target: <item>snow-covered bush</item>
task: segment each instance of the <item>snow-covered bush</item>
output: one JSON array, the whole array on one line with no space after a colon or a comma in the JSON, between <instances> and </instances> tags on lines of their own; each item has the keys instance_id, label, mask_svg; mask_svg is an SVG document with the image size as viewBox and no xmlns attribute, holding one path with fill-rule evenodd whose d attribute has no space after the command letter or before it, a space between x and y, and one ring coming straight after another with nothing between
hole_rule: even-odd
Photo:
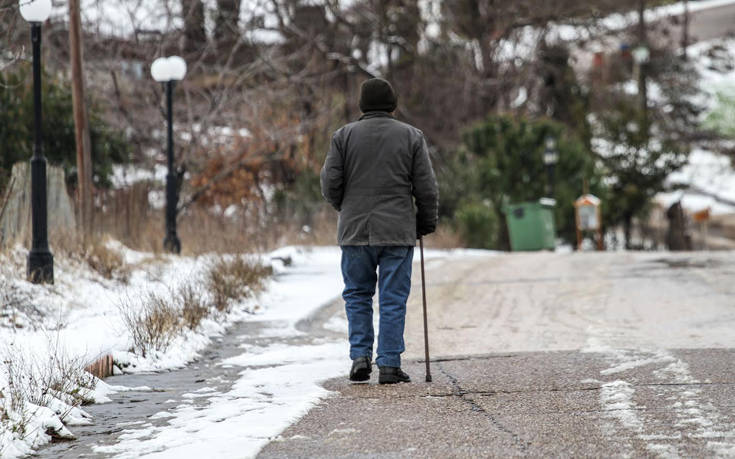
<instances>
[{"instance_id":1,"label":"snow-covered bush","mask_svg":"<svg viewBox=\"0 0 735 459\"><path fill-rule=\"evenodd\" d=\"M87 363L78 358L71 358L57 348L51 346L43 359L32 353L11 347L6 353L4 361L7 373L8 385L13 403L17 405L21 399L40 406L55 407L63 410L56 412L64 418L74 407L90 403L89 392L93 390L96 382L96 378L84 370Z\"/></svg>"},{"instance_id":2,"label":"snow-covered bush","mask_svg":"<svg viewBox=\"0 0 735 459\"><path fill-rule=\"evenodd\" d=\"M55 439L74 439L73 435L64 425L83 425L91 423L91 417L79 407L91 402L97 379L84 370L86 362L79 358L71 357L55 343L50 343L46 352L11 344L5 349L0 367L0 445L5 445L6 450L0 450L0 457L15 457L28 454L31 447L35 448Z\"/></svg>"}]
</instances>

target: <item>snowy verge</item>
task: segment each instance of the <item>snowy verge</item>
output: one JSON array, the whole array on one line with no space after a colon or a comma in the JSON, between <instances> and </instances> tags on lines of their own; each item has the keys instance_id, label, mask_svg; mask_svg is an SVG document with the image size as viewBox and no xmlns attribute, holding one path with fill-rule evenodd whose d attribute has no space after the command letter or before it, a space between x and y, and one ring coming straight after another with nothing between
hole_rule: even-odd
<instances>
[{"instance_id":1,"label":"snowy verge","mask_svg":"<svg viewBox=\"0 0 735 459\"><path fill-rule=\"evenodd\" d=\"M120 302L148 294L169 295L180 286L200 281L216 258L212 255L196 257L173 257L136 252L111 242L131 267L128 283L103 279L84 266L59 257L56 266L56 284L52 286L31 285L21 278L24 250L20 248L4 256L4 265L15 267L0 274L27 296L43 317L40 321L26 323L19 329L0 328L0 346L13 346L42 360L58 354L85 364L104 354L112 354L116 364L128 372L157 371L181 367L198 357L198 353L212 343L212 339L223 335L231 324L239 321L260 322L264 325L258 335L278 338L270 347L243 349L243 354L219 363L224 366L243 368L229 392L207 394L209 405L203 410L184 405L158 414L170 420L165 430L147 425L146 440L140 440L141 431L121 436L118 444L97 447L100 453L117 454L123 457L138 457L143 454L174 456L197 445L222 444L219 458L231 455L235 443L238 456L254 454L329 393L319 385L324 380L342 374L349 363L346 339L296 346L286 343L288 338L305 335L295 327L297 322L340 295L343 286L340 268L341 253L338 247L286 247L261 256L262 261L272 266L274 275L259 296L236 305L228 315L204 319L199 327L177 336L165 350L152 352L145 357L131 353L131 336L121 322ZM69 425L94 422L83 410L55 402L44 408L26 401L22 410L6 403L5 411L30 427L23 432L13 431L13 422L5 423L0 434L1 457L16 457L26 455L51 440L52 436L72 436ZM117 391L132 390L98 381L80 392L86 402L108 403ZM473 255L488 255L487 251L453 251L425 250L426 263L441 263L443 259ZM346 323L340 319L334 328L344 331ZM54 352L49 351L48 341L57 343ZM8 378L6 368L0 371L0 378ZM418 262L420 254L416 249L414 261ZM142 386L133 390L151 390Z\"/></svg>"},{"instance_id":2,"label":"snowy verge","mask_svg":"<svg viewBox=\"0 0 735 459\"><path fill-rule=\"evenodd\" d=\"M155 371L181 367L192 360L218 336L222 335L232 323L256 317L263 310L258 296L234 304L230 311L204 318L195 329L184 329L166 348L151 352L145 357L132 353L131 334L122 321L120 305L131 299L141 299L151 294L170 299L181 286L201 283L218 256L178 257L135 252L113 241L110 246L121 253L130 269L128 281L105 279L82 262L57 254L55 266L55 285L35 285L24 280L25 249L18 247L0 255L0 296L4 327L0 328L0 350L3 362L0 366L0 405L3 415L0 425L0 457L22 457L55 438L74 438L67 426L91 423L90 416L77 406L83 403L110 401L110 395L127 388L110 386L88 375L83 368L103 355L113 354L117 372L124 366L126 372ZM258 257L262 263L270 265L275 273L283 272L286 263L303 259L303 249L291 247ZM46 387L64 387L52 396ZM266 290L272 288L278 281L267 280Z\"/></svg>"}]
</instances>

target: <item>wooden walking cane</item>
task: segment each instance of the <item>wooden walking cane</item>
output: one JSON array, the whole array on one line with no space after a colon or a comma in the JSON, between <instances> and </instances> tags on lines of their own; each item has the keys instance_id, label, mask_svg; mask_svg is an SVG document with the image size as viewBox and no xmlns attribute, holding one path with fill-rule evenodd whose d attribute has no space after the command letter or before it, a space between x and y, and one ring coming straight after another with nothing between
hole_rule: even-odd
<instances>
[{"instance_id":1,"label":"wooden walking cane","mask_svg":"<svg viewBox=\"0 0 735 459\"><path fill-rule=\"evenodd\" d=\"M423 317L424 335L425 351L426 373L425 382L432 382L432 379L430 369L429 344L428 336L427 313L426 288L425 279L424 259L423 240L422 236L419 238L420 242L421 264L422 294L423 298Z\"/></svg>"}]
</instances>

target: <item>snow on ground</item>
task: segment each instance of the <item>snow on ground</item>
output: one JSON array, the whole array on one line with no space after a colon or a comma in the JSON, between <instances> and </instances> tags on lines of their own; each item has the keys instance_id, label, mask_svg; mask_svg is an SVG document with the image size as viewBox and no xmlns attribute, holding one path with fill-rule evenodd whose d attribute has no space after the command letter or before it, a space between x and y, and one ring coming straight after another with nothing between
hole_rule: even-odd
<instances>
[{"instance_id":1,"label":"snow on ground","mask_svg":"<svg viewBox=\"0 0 735 459\"><path fill-rule=\"evenodd\" d=\"M591 30L588 28L569 25L558 25L552 30L552 34L556 34L560 39L565 41L588 40L595 37L600 31L606 31L610 32L623 30L638 23L638 15L637 11L631 11L626 13L618 13L609 15L601 20L595 30ZM645 19L647 23L651 23L656 22L668 17L682 16L685 10L684 2L677 2L672 4L646 9L645 14ZM688 7L690 13L731 5L735 2L734 0L703 0L694 2L690 1Z\"/></svg>"},{"instance_id":2,"label":"snow on ground","mask_svg":"<svg viewBox=\"0 0 735 459\"><path fill-rule=\"evenodd\" d=\"M67 354L77 356L89 361L109 353L120 354L131 347L130 338L122 323L119 307L122 303L140 298L149 293L168 296L182 285L201 280L206 270L215 260L214 256L186 257L175 257L164 255L157 257L123 248L127 263L137 267L133 269L128 283L105 279L82 265L57 257L56 263L55 282L54 286L42 286L30 284L23 279L13 279L15 285L27 292L35 305L48 316L41 331L28 328L8 332L2 329L0 339L1 344L15 344L44 353L49 339L61 343ZM140 371L173 368L183 365L195 356L197 351L209 343L208 336L220 334L225 330L220 321L204 320L200 332L186 334L175 341L167 352L153 355L147 359L134 359L130 362ZM234 310L224 323L243 319L257 307L257 302L247 302ZM14 255L16 259L24 257L25 249L18 248Z\"/></svg>"},{"instance_id":3,"label":"snow on ground","mask_svg":"<svg viewBox=\"0 0 735 459\"><path fill-rule=\"evenodd\" d=\"M679 184L686 185L692 189L658 194L656 199L666 207L681 199L683 207L691 211L697 211L710 208L713 215L726 214L735 212L735 206L718 201L713 196L735 203L735 172L730 161L727 157L705 150L698 149L691 152L689 159L689 163L680 170L673 173L668 177L668 182L673 185Z\"/></svg>"},{"instance_id":4,"label":"snow on ground","mask_svg":"<svg viewBox=\"0 0 735 459\"><path fill-rule=\"evenodd\" d=\"M320 400L330 394L319 384L324 380L346 374L349 367L346 318L337 315L326 322L325 328L344 333L345 339L309 344L290 345L278 342L266 347L246 347L241 355L222 360L218 365L242 368L240 377L228 393L207 393L209 405L203 408L183 404L172 411L160 411L160 417L168 418L168 424L160 427L151 425L129 428L116 445L96 447L97 452L114 454L121 458L149 457L154 458L172 458L201 455L220 458L253 456L270 441L277 439L280 432L301 417ZM294 328L296 323L339 295L343 287L339 264L340 253L338 248L318 248L307 256L308 264L297 263L295 268L284 273L262 300L264 313L249 319L282 325L266 329L269 336L292 337L302 334ZM433 261L460 256L487 255L488 251L468 250L439 251L428 250L425 258ZM418 261L420 255L416 250L414 260ZM376 328L379 323L375 314Z\"/></svg>"},{"instance_id":5,"label":"snow on ground","mask_svg":"<svg viewBox=\"0 0 735 459\"><path fill-rule=\"evenodd\" d=\"M678 171L671 174L666 180L669 185L687 185L689 189L672 192L662 193L656 196L656 200L666 207L680 200L685 209L694 212L710 208L713 215L735 213L735 198L735 170L729 158L707 150L695 149L690 153L688 164ZM732 83L735 78L735 68L723 69L722 65L717 65L712 56L707 51L715 45L721 46L731 58L735 56L735 38L702 42L691 46L690 53L694 60L695 67L701 76L700 89L713 104L717 99L717 93L725 90L731 93L735 88ZM709 109L717 109L711 103Z\"/></svg>"},{"instance_id":6,"label":"snow on ground","mask_svg":"<svg viewBox=\"0 0 735 459\"><path fill-rule=\"evenodd\" d=\"M112 453L121 458L154 457L209 457L251 457L280 432L302 416L320 399L330 394L319 385L320 381L345 373L347 347L345 342L334 342L317 346L294 347L263 354L242 354L229 363L239 366L265 365L259 368L246 368L240 373L240 377L229 392L207 394L209 404L204 408L182 405L170 412L164 411L160 414L172 415L164 427L130 428L120 437L121 441L113 446L96 447L95 452Z\"/></svg>"},{"instance_id":7,"label":"snow on ground","mask_svg":"<svg viewBox=\"0 0 735 459\"><path fill-rule=\"evenodd\" d=\"M24 259L26 250L19 247L2 257L3 269L0 273L4 285L31 304L35 314L32 318L25 317L21 306L16 323L24 328L0 328L0 351L6 359L10 356L23 356L18 362L44 362L57 357L86 365L104 354L113 354L116 362L123 362L129 365L126 371L147 371L177 368L194 359L211 341L212 337L222 335L230 323L255 317L262 307L259 299L248 300L236 306L222 318L206 318L195 331L187 330L173 341L164 352L150 352L146 358L128 352L132 345L129 331L124 327L119 306L127 302L134 305L148 293L169 297L181 286L200 282L208 268L215 260L214 256L187 257L159 256L132 251L118 245L126 260L133 267L128 283L105 279L82 264L57 255L54 285L33 285L24 280ZM62 418L69 425L70 414L59 416L47 409L28 403L25 410L10 404L10 398L4 389L3 408L13 422L0 424L0 452L3 457L13 457L27 453L49 441L45 427L53 423L60 426ZM115 388L98 381L96 391L87 397L99 402L110 401L108 395L126 388ZM22 417L29 418L27 435L14 434L12 429ZM278 251L278 256L290 255L297 263L305 259L295 247ZM263 296L275 302L278 297L278 282L272 279L266 287L274 291ZM9 367L5 364L0 369L0 387L8 389ZM272 264L276 272L284 271L283 263L274 259ZM38 365L37 373L45 370Z\"/></svg>"},{"instance_id":8,"label":"snow on ground","mask_svg":"<svg viewBox=\"0 0 735 459\"><path fill-rule=\"evenodd\" d=\"M601 371L599 375L619 378L621 373L653 364L666 366L653 372L653 376L667 388L662 397L668 401L668 408L675 416L675 428L693 428L694 432L685 434L694 438L712 438L707 444L707 451L702 451L702 456L719 457L731 457L735 446L735 427L706 397L698 380L694 378L687 363L672 352L662 348L659 341L639 338L627 342L627 348L620 348L620 337L614 327L597 325L587 328L590 335L582 352L600 353L606 356L611 366ZM614 436L617 426L632 432L645 443L651 454L666 457L680 457L685 454L678 448L684 440L680 432L666 432L646 418L645 407L638 406L635 401L636 386L623 378L601 384L600 402L610 418L616 422L607 426Z\"/></svg>"},{"instance_id":9,"label":"snow on ground","mask_svg":"<svg viewBox=\"0 0 735 459\"><path fill-rule=\"evenodd\" d=\"M130 364L126 371L151 371L177 368L185 365L236 321L263 322L258 336L285 338L304 335L295 328L296 323L339 295L342 290L338 247L312 248L285 247L262 257L273 265L276 274L259 297L242 303L222 320L205 319L197 331L188 331L174 340L165 352L152 352L145 358L130 353L131 341L129 333L123 326L118 305L130 298L139 298L147 292L168 295L179 286L199 280L214 260L214 256L180 257L139 253L111 242L133 267L128 284L104 279L83 266L58 256L56 262L56 283L52 286L33 285L6 270L0 275L31 298L46 318L32 327L30 322L20 329L0 328L0 346L27 354L28 358L42 361L57 352L88 363L102 354L113 353L116 361ZM345 373L349 365L346 335L344 339L297 346L278 341L267 347L244 347L241 355L220 362L221 366L242 368L239 378L228 393L211 392L191 394L191 398L206 397L210 403L203 409L184 404L169 412L161 412L159 417L169 419L166 428L158 428L146 423L129 427L117 444L99 447L99 453L114 453L124 457L138 457L146 453L158 457L174 457L184 451L189 455L196 450L208 457L248 456L255 453L328 393L319 385L321 381ZM5 410L11 417L24 415L29 418L29 433L22 438L12 432L7 424L0 426L0 449L3 457L19 457L50 441L45 428L54 425L59 434L72 435L74 430L63 426L93 422L85 412L77 408L62 416L45 407L27 404L24 412L13 409L5 402ZM87 396L98 403L109 402L111 394L131 388L111 386L98 380L95 390ZM442 251L426 250L428 266L446 257L471 256L488 252L470 250ZM21 272L25 250L19 248L4 257L3 264ZM346 319L338 317L328 322L328 328L346 332ZM0 368L0 387L6 387L8 369ZM285 266L284 259L291 259L291 265ZM416 249L415 262L420 257Z\"/></svg>"}]
</instances>

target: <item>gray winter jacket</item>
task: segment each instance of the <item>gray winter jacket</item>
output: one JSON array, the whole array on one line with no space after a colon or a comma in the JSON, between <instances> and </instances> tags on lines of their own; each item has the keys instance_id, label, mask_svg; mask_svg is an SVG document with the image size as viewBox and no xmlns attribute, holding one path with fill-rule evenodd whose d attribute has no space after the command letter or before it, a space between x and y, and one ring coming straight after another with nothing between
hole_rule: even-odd
<instances>
[{"instance_id":1,"label":"gray winter jacket","mask_svg":"<svg viewBox=\"0 0 735 459\"><path fill-rule=\"evenodd\" d=\"M323 196L339 212L338 231L338 245L414 246L419 235L429 234L435 230L438 217L438 188L423 132L409 125L398 121L386 112L368 112L357 121L346 125L335 132L324 166L321 171L321 187Z\"/></svg>"}]
</instances>

